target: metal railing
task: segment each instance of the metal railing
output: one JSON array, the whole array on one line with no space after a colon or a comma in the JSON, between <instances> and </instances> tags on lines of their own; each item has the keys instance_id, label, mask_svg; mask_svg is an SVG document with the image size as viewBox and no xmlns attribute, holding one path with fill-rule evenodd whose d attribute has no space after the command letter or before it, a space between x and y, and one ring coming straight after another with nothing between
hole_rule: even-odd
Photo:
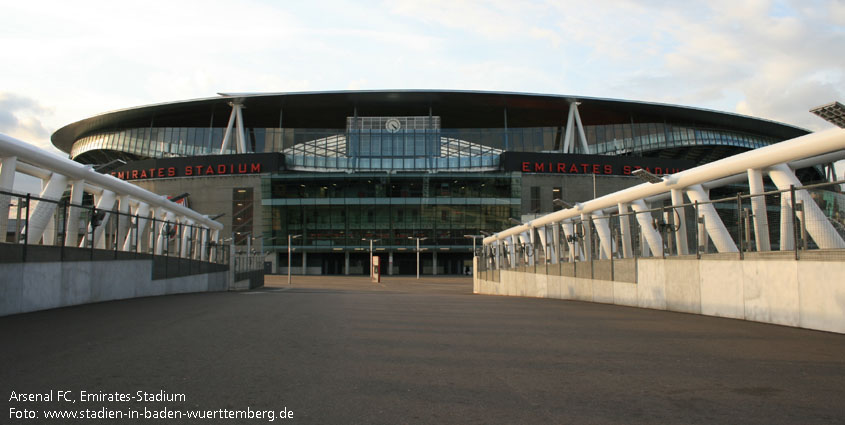
<instances>
[{"instance_id":1,"label":"metal railing","mask_svg":"<svg viewBox=\"0 0 845 425\"><path fill-rule=\"evenodd\" d=\"M551 264L597 260L689 256L699 257L714 255L741 260L749 255L799 259L806 258L845 261L845 248L833 247L845 240L845 196L842 192L843 180L754 194L744 194L707 201L673 205L666 201L656 201L661 205L637 211L610 214L600 217L575 218L568 222L550 224L532 229L538 233L533 236L521 234L516 241L484 245L480 252L479 271L526 268L535 270ZM710 206L715 210L719 220L709 220L702 211ZM730 238L716 241L710 234L718 234L720 230L726 231ZM804 213L811 207L807 202L822 212L821 216ZM798 196L802 192L808 196Z\"/></svg>"},{"instance_id":2,"label":"metal railing","mask_svg":"<svg viewBox=\"0 0 845 425\"><path fill-rule=\"evenodd\" d=\"M103 210L91 205L75 204L66 199L57 200L42 198L28 194L0 191L0 201L9 202L9 219L7 227L0 236L0 242L22 247L20 261L33 261L28 252L31 246L47 246L62 247L59 251L60 259L64 259L66 254L73 252L73 256L78 258L81 250L87 250L92 258L103 258L104 253L113 252L115 257L126 258L147 254L201 261L218 264L229 264L229 246L211 238L215 230L204 226L176 221L162 220L151 214L147 216L122 212L117 209ZM40 238L34 243L27 233L30 228L30 220L36 203L52 203L55 211Z\"/></svg>"}]
</instances>

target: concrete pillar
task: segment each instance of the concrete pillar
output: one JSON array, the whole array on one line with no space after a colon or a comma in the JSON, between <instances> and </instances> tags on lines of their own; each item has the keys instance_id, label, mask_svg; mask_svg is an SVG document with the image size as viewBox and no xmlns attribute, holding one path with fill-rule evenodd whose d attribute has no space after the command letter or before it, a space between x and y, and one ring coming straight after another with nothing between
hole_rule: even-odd
<instances>
[{"instance_id":1,"label":"concrete pillar","mask_svg":"<svg viewBox=\"0 0 845 425\"><path fill-rule=\"evenodd\" d=\"M350 253L345 251L344 256L344 274L349 276L350 272Z\"/></svg>"},{"instance_id":2,"label":"concrete pillar","mask_svg":"<svg viewBox=\"0 0 845 425\"><path fill-rule=\"evenodd\" d=\"M302 275L306 275L307 273L307 254L304 250L302 253L302 264L301 271Z\"/></svg>"},{"instance_id":3,"label":"concrete pillar","mask_svg":"<svg viewBox=\"0 0 845 425\"><path fill-rule=\"evenodd\" d=\"M11 157L4 157L0 163L0 190L8 192L12 191L14 187L14 181L16 173L17 158L13 156ZM5 242L8 228L8 219L10 208L11 196L7 195L0 195L0 242Z\"/></svg>"},{"instance_id":4,"label":"concrete pillar","mask_svg":"<svg viewBox=\"0 0 845 425\"><path fill-rule=\"evenodd\" d=\"M752 195L751 201L756 248L758 252L771 250L767 212L764 196L753 196L758 195L764 192L764 188L762 176L762 171L750 169L747 171L748 177L750 194Z\"/></svg>"},{"instance_id":5,"label":"concrete pillar","mask_svg":"<svg viewBox=\"0 0 845 425\"><path fill-rule=\"evenodd\" d=\"M705 226L710 237L716 247L718 252L738 252L736 245L716 211L712 203L709 202L709 197L701 185L694 185L687 188L687 196L694 202L699 202L699 212L705 219Z\"/></svg>"},{"instance_id":6,"label":"concrete pillar","mask_svg":"<svg viewBox=\"0 0 845 425\"><path fill-rule=\"evenodd\" d=\"M675 240L678 247L678 255L689 255L687 232L685 214L685 208L678 206L684 204L683 190L677 189L671 189L671 194L672 204L674 208L673 216L673 220L676 219L680 222L675 224L678 229L675 233Z\"/></svg>"},{"instance_id":7,"label":"concrete pillar","mask_svg":"<svg viewBox=\"0 0 845 425\"><path fill-rule=\"evenodd\" d=\"M433 266L432 275L437 275L437 252L435 251L436 252L432 252Z\"/></svg>"},{"instance_id":8,"label":"concrete pillar","mask_svg":"<svg viewBox=\"0 0 845 425\"><path fill-rule=\"evenodd\" d=\"M37 244L41 239L48 224L52 219L57 207L57 203L44 201L33 201L30 207L29 226L26 231L28 244ZM41 198L59 201L68 183L68 179L64 176L54 172L39 196ZM4 235L7 229L3 229Z\"/></svg>"},{"instance_id":9,"label":"concrete pillar","mask_svg":"<svg viewBox=\"0 0 845 425\"><path fill-rule=\"evenodd\" d=\"M388 268L388 275L393 275L393 251L390 251L389 253Z\"/></svg>"}]
</instances>

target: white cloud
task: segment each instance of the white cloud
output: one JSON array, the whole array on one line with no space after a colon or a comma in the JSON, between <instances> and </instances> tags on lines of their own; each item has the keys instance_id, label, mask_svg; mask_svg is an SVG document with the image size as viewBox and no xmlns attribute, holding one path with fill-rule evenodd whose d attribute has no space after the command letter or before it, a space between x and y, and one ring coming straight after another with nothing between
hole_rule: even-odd
<instances>
[{"instance_id":1,"label":"white cloud","mask_svg":"<svg viewBox=\"0 0 845 425\"><path fill-rule=\"evenodd\" d=\"M27 142L31 142L43 148L50 146L48 141L51 131L41 121L42 117L51 115L52 111L48 108L42 106L35 100L14 93L0 92L0 132Z\"/></svg>"},{"instance_id":2,"label":"white cloud","mask_svg":"<svg viewBox=\"0 0 845 425\"><path fill-rule=\"evenodd\" d=\"M588 3L574 0L516 1L451 0L371 2L330 1L322 2L199 1L131 3L81 0L77 2L28 1L5 4L0 20L0 43L15 65L0 68L1 89L32 99L43 109L0 109L0 125L14 121L15 128L45 144L50 130L102 112L145 104L212 96L225 91L264 91L269 92L348 89L431 88L526 91L658 101L746 113L817 129L825 125L806 111L813 106L845 98L845 56L838 54L845 42L845 1L804 1L730 0L681 2L666 0L612 0Z\"/></svg>"}]
</instances>

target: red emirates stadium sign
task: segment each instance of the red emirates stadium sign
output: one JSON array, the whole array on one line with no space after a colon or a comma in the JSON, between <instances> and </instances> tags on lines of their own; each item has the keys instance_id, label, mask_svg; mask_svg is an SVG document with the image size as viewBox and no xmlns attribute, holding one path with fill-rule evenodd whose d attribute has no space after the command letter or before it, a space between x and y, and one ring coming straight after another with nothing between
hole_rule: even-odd
<instances>
[{"instance_id":1,"label":"red emirates stadium sign","mask_svg":"<svg viewBox=\"0 0 845 425\"><path fill-rule=\"evenodd\" d=\"M506 171L517 171L527 173L558 174L589 174L612 175L629 175L637 169L644 169L654 174L673 174L696 166L695 162L686 160L625 156L617 156L541 153L506 152L501 155L501 167Z\"/></svg>"},{"instance_id":2,"label":"red emirates stadium sign","mask_svg":"<svg viewBox=\"0 0 845 425\"><path fill-rule=\"evenodd\" d=\"M249 154L227 155L174 158L139 161L127 164L109 173L110 175L123 180L136 180L187 177L199 177L229 175L245 175L279 171L284 162L282 154L271 153L269 154Z\"/></svg>"}]
</instances>

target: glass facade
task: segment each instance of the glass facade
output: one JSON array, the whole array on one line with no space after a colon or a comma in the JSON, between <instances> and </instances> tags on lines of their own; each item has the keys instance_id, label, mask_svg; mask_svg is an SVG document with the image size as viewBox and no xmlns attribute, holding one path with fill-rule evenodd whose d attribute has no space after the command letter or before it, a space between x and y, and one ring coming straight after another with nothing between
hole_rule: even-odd
<instances>
[{"instance_id":1,"label":"glass facade","mask_svg":"<svg viewBox=\"0 0 845 425\"><path fill-rule=\"evenodd\" d=\"M264 210L264 237L266 246L285 247L288 233L304 235L297 243L307 250L345 250L368 247L368 242L361 239L379 239L379 248L404 249L415 247L415 241L410 237L426 237L423 247L471 250L472 242L463 235L478 234L479 230L495 231L509 226L508 217L518 217L521 203L520 175L516 173L413 173L396 175L381 173L301 173L266 175L262 179L262 206Z\"/></svg>"},{"instance_id":2,"label":"glass facade","mask_svg":"<svg viewBox=\"0 0 845 425\"><path fill-rule=\"evenodd\" d=\"M503 152L555 153L563 151L569 99L517 96L506 102L498 95L443 93L410 101L413 93L386 94L384 98L364 92L359 99L291 96L247 98L244 128L246 150L253 153L284 153L284 172L260 175L260 197L254 195L259 177L250 177L251 183L236 182L231 205L232 229L238 246L244 244L248 235L262 235L266 251L285 252L288 235L303 235L293 245L307 256L293 258L292 266L321 267L324 274L350 270L369 271L362 259L369 243L363 239L378 239L378 249L388 251L401 273L416 271L407 268L418 238L424 238L421 247L459 265L468 260L473 241L463 236L512 227L509 221L525 212L536 214L546 208L561 209L549 201L562 198L567 181L544 183L532 177L523 193L521 172L503 172L500 162ZM783 139L717 127L741 128L776 136L782 129L748 123L746 117L733 118L709 112L675 112L673 108L617 105L586 101L580 108L589 152L574 137L574 153L604 155L657 156L670 149L668 156L704 162L734 151L768 146ZM70 157L84 163L104 163L116 157L128 162L145 159L236 154L236 143L230 143L227 151L220 151L230 107L208 103L203 106L177 105L158 115L111 121L109 130L98 129L79 138L70 146ZM438 256L432 255L429 266L435 269ZM287 267L286 255L276 259ZM59 142L65 150L70 137ZM722 146L739 149L709 149Z\"/></svg>"},{"instance_id":3,"label":"glass facade","mask_svg":"<svg viewBox=\"0 0 845 425\"><path fill-rule=\"evenodd\" d=\"M288 168L306 170L491 170L498 167L499 154L505 151L536 152L552 152L562 149L562 127L536 127L532 128L445 129L405 128L393 134L382 128L334 129L246 128L247 147L255 152L285 152ZM622 124L585 126L585 134L593 154L614 155L642 153L677 147L722 145L752 149L766 146L780 140L774 138L719 129L661 123L628 123ZM83 137L72 146L71 157L75 158L89 151L106 150L124 152L142 158L157 158L219 154L225 128L151 127L102 132ZM582 148L576 142L576 151ZM229 153L235 153L233 145Z\"/></svg>"}]
</instances>

